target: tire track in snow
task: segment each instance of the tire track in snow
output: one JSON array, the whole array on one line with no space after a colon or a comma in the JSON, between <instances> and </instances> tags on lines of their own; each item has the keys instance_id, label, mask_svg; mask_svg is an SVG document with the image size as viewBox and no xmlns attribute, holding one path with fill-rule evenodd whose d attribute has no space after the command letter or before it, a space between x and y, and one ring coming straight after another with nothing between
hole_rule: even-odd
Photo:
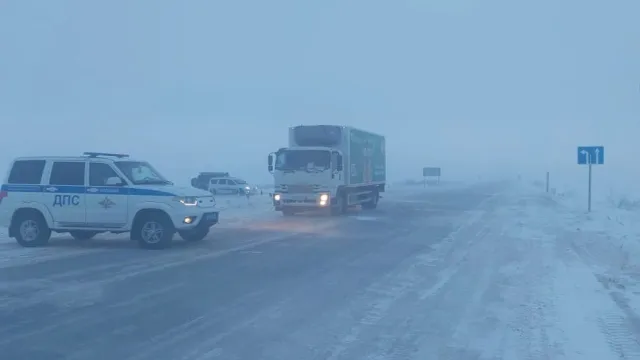
<instances>
[{"instance_id":1,"label":"tire track in snow","mask_svg":"<svg viewBox=\"0 0 640 360\"><path fill-rule=\"evenodd\" d=\"M168 254L141 264L136 269L126 268L117 274L111 273L106 269L122 267L123 265L118 263L99 268L94 274L100 274L98 278L83 282L72 280L81 274L82 270L64 273L46 280L52 284L47 291L33 293L33 298L27 299L23 296L0 303L0 310L5 312L5 316L18 311L27 310L31 307L44 303L55 304L59 309L47 316L59 318L54 324L42 327L32 331L18 331L30 324L24 322L12 324L9 328L1 328L0 333L0 346L23 340L37 335L55 331L56 328L69 327L75 324L83 324L78 327L95 325L103 321L100 317L96 318L95 314L91 313L79 315L72 315L76 306L83 306L83 302L97 303L101 301L100 292L94 292L110 284L146 274L189 264L198 261L202 261L257 247L268 243L287 240L302 235L294 233L279 234L253 241L243 245L219 251L196 255L192 254ZM78 296L75 306L60 306L59 298L69 298L70 295L60 296L61 292L69 294L69 290ZM123 302L108 305L102 315L108 314L112 310L117 310L117 314L122 314L122 304L131 301L130 299ZM170 292L172 287L168 286L157 290L160 294ZM61 280L74 281L74 284L64 283L56 284L55 279ZM86 293L98 295L93 299L87 299ZM127 316L134 316L128 310L124 310ZM140 258L133 261L140 262Z\"/></svg>"},{"instance_id":2,"label":"tire track in snow","mask_svg":"<svg viewBox=\"0 0 640 360\"><path fill-rule=\"evenodd\" d=\"M400 311L404 315L390 320L396 328L409 324L416 318L422 318L428 311L422 314L410 314L405 311L420 310L416 305L416 301L424 303L424 299L440 291L456 271L456 269L467 254L469 243L482 239L474 236L485 236L489 233L483 228L491 216L491 212L475 209L468 220L442 240L433 252L418 254L406 260L380 280L367 288L362 294L351 301L350 305L335 317L339 319L350 319L356 323L345 331L340 331L337 343L330 347L323 358L331 360L361 358L376 359L409 356L412 350L410 343L416 344L429 329L421 329L416 332L402 330L400 333L395 332L393 338L371 340L366 337L372 336L372 329L379 329L381 322L395 311ZM444 266L438 273L439 278L435 279L436 284L442 282L441 286L430 286L435 280L425 275L433 272L439 266ZM478 208L485 206L494 197L485 199ZM406 344L398 347L398 339L403 339ZM409 306L403 308L406 299L409 299ZM371 349L372 344L376 344L377 350ZM363 312L363 304L369 304ZM398 319L403 319L401 324L396 323Z\"/></svg>"},{"instance_id":3,"label":"tire track in snow","mask_svg":"<svg viewBox=\"0 0 640 360\"><path fill-rule=\"evenodd\" d=\"M620 292L610 289L609 281L609 277L599 275L601 272L598 268L595 254L591 252L586 248L576 243L569 234L570 246L566 252L570 263L579 264L588 268L594 284L599 284L608 296L615 310L609 309L605 313L600 315L598 319L598 325L601 331L604 335L609 346L621 359L631 359L640 358L640 318L628 305Z\"/></svg>"}]
</instances>

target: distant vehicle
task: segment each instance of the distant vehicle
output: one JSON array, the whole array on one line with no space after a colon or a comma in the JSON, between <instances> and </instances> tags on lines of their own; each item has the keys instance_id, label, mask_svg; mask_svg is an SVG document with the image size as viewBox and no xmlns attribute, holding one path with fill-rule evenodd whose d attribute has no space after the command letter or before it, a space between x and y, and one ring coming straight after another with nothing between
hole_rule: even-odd
<instances>
[{"instance_id":1,"label":"distant vehicle","mask_svg":"<svg viewBox=\"0 0 640 360\"><path fill-rule=\"evenodd\" d=\"M85 153L84 156L54 157L49 156L16 158L12 163L0 189L0 226L7 227L11 236L23 247L43 246L48 243L52 232L67 233L79 240L87 240L100 233L130 233L131 240L136 240L142 248L157 249L168 247L176 231L184 239L190 241L202 241L218 221L219 213L216 209L214 197L206 191L176 186L157 172L148 162L130 159L128 155L104 153Z\"/></svg>"},{"instance_id":2,"label":"distant vehicle","mask_svg":"<svg viewBox=\"0 0 640 360\"><path fill-rule=\"evenodd\" d=\"M252 195L256 194L260 190L255 186L249 185L246 181L235 177L223 176L225 177L221 177L211 178L209 181L208 191L214 195L228 195L232 194L237 195Z\"/></svg>"},{"instance_id":3,"label":"distant vehicle","mask_svg":"<svg viewBox=\"0 0 640 360\"><path fill-rule=\"evenodd\" d=\"M322 125L293 127L289 129L289 147L280 149L268 156L268 169L274 176L274 191L273 200L276 211L281 211L286 216L312 209L326 208L336 215L344 213L348 206L360 204L364 209L373 209L377 207L381 192L385 192L386 172L385 137L347 126Z\"/></svg>"},{"instance_id":4,"label":"distant vehicle","mask_svg":"<svg viewBox=\"0 0 640 360\"><path fill-rule=\"evenodd\" d=\"M209 186L211 178L225 178L230 176L229 172L200 172L197 177L191 179L191 185L196 188L207 191L209 190Z\"/></svg>"}]
</instances>

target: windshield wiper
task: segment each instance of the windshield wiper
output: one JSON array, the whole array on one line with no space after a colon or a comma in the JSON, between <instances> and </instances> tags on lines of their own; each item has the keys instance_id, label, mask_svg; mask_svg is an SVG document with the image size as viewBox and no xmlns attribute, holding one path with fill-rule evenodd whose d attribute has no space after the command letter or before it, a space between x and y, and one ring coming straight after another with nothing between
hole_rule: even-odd
<instances>
[{"instance_id":1,"label":"windshield wiper","mask_svg":"<svg viewBox=\"0 0 640 360\"><path fill-rule=\"evenodd\" d=\"M169 181L165 180L156 179L154 180L140 180L135 183L138 185L152 184L155 185L166 185L173 184Z\"/></svg>"}]
</instances>

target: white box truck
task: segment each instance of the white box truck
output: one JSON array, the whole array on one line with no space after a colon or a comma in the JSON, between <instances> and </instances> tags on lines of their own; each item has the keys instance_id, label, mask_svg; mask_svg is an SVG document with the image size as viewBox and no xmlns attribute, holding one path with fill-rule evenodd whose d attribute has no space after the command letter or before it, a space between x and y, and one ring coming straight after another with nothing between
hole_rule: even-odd
<instances>
[{"instance_id":1,"label":"white box truck","mask_svg":"<svg viewBox=\"0 0 640 360\"><path fill-rule=\"evenodd\" d=\"M286 216L312 209L326 209L336 215L344 213L349 206L361 205L363 209L373 209L377 207L381 192L385 192L386 172L385 138L380 135L346 126L328 125L303 125L289 128L289 146L268 155L268 170L274 175L274 185L273 202L276 211L280 211Z\"/></svg>"}]
</instances>

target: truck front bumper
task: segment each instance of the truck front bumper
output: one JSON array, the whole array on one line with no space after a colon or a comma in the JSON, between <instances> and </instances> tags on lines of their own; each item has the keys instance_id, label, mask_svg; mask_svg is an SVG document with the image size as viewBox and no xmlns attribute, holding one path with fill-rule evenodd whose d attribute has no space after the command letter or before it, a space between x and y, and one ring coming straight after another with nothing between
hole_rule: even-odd
<instances>
[{"instance_id":1,"label":"truck front bumper","mask_svg":"<svg viewBox=\"0 0 640 360\"><path fill-rule=\"evenodd\" d=\"M276 211L280 211L284 208L310 209L329 208L331 201L331 197L329 193L317 193L299 194L275 193L273 197L273 203Z\"/></svg>"}]
</instances>

